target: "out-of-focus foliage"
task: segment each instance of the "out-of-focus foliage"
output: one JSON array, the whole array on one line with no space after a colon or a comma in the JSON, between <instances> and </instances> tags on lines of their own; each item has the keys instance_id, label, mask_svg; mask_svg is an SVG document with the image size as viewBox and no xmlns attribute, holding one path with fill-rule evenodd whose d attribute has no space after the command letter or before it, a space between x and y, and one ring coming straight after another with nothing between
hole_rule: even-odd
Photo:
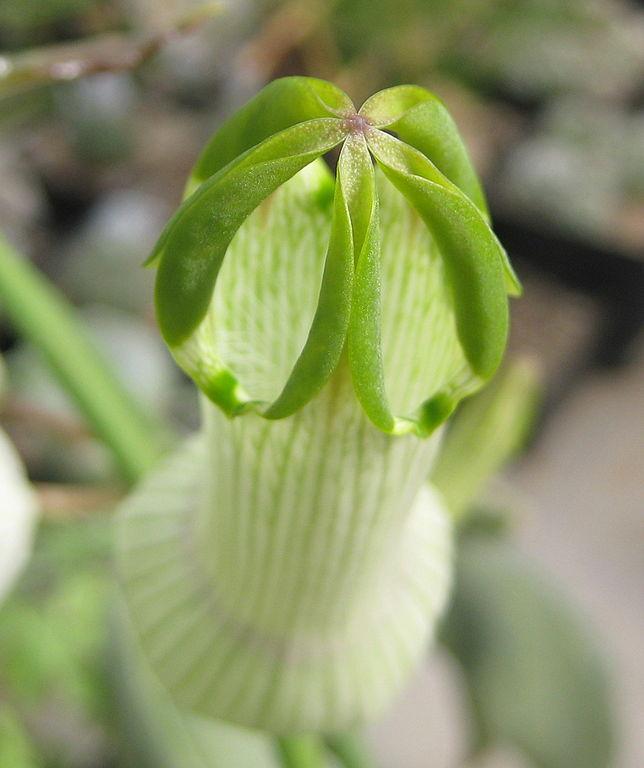
<instances>
[{"instance_id":1,"label":"out-of-focus foliage","mask_svg":"<svg viewBox=\"0 0 644 768\"><path fill-rule=\"evenodd\" d=\"M522 446L534 422L538 399L537 386L538 374L531 360L517 360L507 366L484 391L464 404L450 424L437 461L432 472L432 481L442 493L452 514L461 520L487 480L495 474Z\"/></svg>"},{"instance_id":2,"label":"out-of-focus foliage","mask_svg":"<svg viewBox=\"0 0 644 768\"><path fill-rule=\"evenodd\" d=\"M160 768L272 768L277 765L271 739L226 724L207 721L181 713L139 659L137 651L118 611L109 610L114 598L109 565L111 521L100 514L93 519L43 525L33 558L15 593L0 609L0 766L10 768L87 768L118 759L118 766Z\"/></svg>"},{"instance_id":3,"label":"out-of-focus foliage","mask_svg":"<svg viewBox=\"0 0 644 768\"><path fill-rule=\"evenodd\" d=\"M40 768L43 764L36 751L18 715L10 705L4 702L0 702L0 765L15 768Z\"/></svg>"},{"instance_id":4,"label":"out-of-focus foliage","mask_svg":"<svg viewBox=\"0 0 644 768\"><path fill-rule=\"evenodd\" d=\"M632 25L634 14L626 5L611 7L606 3L583 0L519 0L482 2L477 0L455 3L444 0L404 0L394 3L384 0L338 0L334 22L341 51L350 58L369 55L377 58L390 77L411 78L420 71L440 70L486 86L497 83L523 98L543 95L548 92L574 89L605 94L632 88L643 71L644 59L640 46L643 34L641 24ZM588 60L595 64L589 77Z\"/></svg>"},{"instance_id":5,"label":"out-of-focus foliage","mask_svg":"<svg viewBox=\"0 0 644 768\"><path fill-rule=\"evenodd\" d=\"M105 0L5 0L0 6L0 28L3 38L2 42L13 46L32 42L50 34L52 25L62 25L66 23L71 23L83 13L109 5Z\"/></svg>"},{"instance_id":6,"label":"out-of-focus foliage","mask_svg":"<svg viewBox=\"0 0 644 768\"><path fill-rule=\"evenodd\" d=\"M15 744L23 744L23 763L6 763L14 768L39 764L72 768L97 764L109 754L110 703L105 666L107 597L111 588L107 563L109 547L109 520L99 518L90 522L46 525L41 529L32 561L14 594L0 609L0 707L13 714L11 726Z\"/></svg>"},{"instance_id":7,"label":"out-of-focus foliage","mask_svg":"<svg viewBox=\"0 0 644 768\"><path fill-rule=\"evenodd\" d=\"M606 768L610 763L614 742L613 716L604 660L585 622L578 617L575 606L533 565L507 543L489 537L465 536L458 551L457 580L451 609L444 628L445 640L464 670L476 729L472 748L476 752L495 745L511 745L523 752L537 768Z\"/></svg>"},{"instance_id":8,"label":"out-of-focus foliage","mask_svg":"<svg viewBox=\"0 0 644 768\"><path fill-rule=\"evenodd\" d=\"M457 556L456 580L452 604L443 628L443 639L462 667L469 694L473 722L472 749L475 753L490 747L508 745L522 751L537 768L607 768L614 748L613 719L604 660L586 622L576 615L576 609L558 589L504 539L503 515L472 507L485 483L524 442L534 420L538 400L536 371L531 361L517 361L500 374L489 388L464 405L451 426L432 478L444 495L450 510L462 524Z\"/></svg>"}]
</instances>

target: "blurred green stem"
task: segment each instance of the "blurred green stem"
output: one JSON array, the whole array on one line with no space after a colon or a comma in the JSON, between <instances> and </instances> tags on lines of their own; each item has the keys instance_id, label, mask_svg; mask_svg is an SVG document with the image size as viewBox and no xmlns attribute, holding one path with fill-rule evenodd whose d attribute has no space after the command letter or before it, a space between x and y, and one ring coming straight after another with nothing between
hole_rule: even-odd
<instances>
[{"instance_id":1,"label":"blurred green stem","mask_svg":"<svg viewBox=\"0 0 644 768\"><path fill-rule=\"evenodd\" d=\"M324 758L323 745L322 741L319 737L312 735L299 735L301 736L283 737L278 738L277 743L278 753L284 768L325 768L326 762Z\"/></svg>"},{"instance_id":2,"label":"blurred green stem","mask_svg":"<svg viewBox=\"0 0 644 768\"><path fill-rule=\"evenodd\" d=\"M165 443L163 430L139 406L115 377L93 344L85 334L81 323L66 300L49 282L0 235L0 302L18 331L41 351L63 387L72 397L94 432L111 450L124 477L130 482L138 480L155 462Z\"/></svg>"},{"instance_id":3,"label":"blurred green stem","mask_svg":"<svg viewBox=\"0 0 644 768\"><path fill-rule=\"evenodd\" d=\"M459 523L464 523L474 500L484 484L497 471L523 446L535 421L539 400L539 371L534 361L527 358L518 358L506 364L488 387L463 405L453 419L432 472L431 481L441 492L454 519Z\"/></svg>"},{"instance_id":4,"label":"blurred green stem","mask_svg":"<svg viewBox=\"0 0 644 768\"><path fill-rule=\"evenodd\" d=\"M325 737L325 741L328 749L345 768L374 768L374 763L366 748L358 737L353 734L346 733L344 734L336 734Z\"/></svg>"},{"instance_id":5,"label":"blurred green stem","mask_svg":"<svg viewBox=\"0 0 644 768\"><path fill-rule=\"evenodd\" d=\"M324 757L324 744L330 754L334 756L338 763L345 768L374 768L374 764L366 748L356 735L350 733L329 735L323 738L313 735L305 735L290 737L283 737L278 740L278 752L284 768L324 768L328 765Z\"/></svg>"}]
</instances>

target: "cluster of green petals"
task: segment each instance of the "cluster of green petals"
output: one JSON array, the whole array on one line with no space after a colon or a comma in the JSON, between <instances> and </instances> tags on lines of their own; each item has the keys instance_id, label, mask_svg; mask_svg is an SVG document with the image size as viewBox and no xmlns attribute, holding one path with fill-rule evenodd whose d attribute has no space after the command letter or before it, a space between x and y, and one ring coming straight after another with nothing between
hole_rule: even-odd
<instances>
[{"instance_id":1,"label":"cluster of green petals","mask_svg":"<svg viewBox=\"0 0 644 768\"><path fill-rule=\"evenodd\" d=\"M428 435L447 418L461 398L479 388L497 369L505 348L508 329L508 295L520 290L503 248L492 231L483 192L455 124L439 98L418 86L399 86L376 93L358 111L344 92L327 82L313 78L291 77L273 81L220 128L205 148L192 173L184 201L166 227L148 263L157 264L156 302L159 327L174 356L210 399L231 417L251 410L269 419L285 418L305 406L325 385L346 353L356 396L371 422L385 433ZM328 241L316 308L308 335L280 392L270 401L256 396L218 349L191 345L210 309L222 263L236 234L258 206L303 169L340 145ZM382 307L380 182L376 174L382 174L415 211L429 231L442 260L452 302L456 332L468 369L406 413L394 413L386 390L381 335Z\"/></svg>"}]
</instances>

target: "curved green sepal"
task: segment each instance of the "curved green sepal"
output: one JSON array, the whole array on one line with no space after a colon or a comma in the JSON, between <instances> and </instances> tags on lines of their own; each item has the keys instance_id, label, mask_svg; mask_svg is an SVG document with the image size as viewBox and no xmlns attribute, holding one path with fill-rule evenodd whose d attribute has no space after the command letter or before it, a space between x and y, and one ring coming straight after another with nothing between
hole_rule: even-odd
<instances>
[{"instance_id":1,"label":"curved green sepal","mask_svg":"<svg viewBox=\"0 0 644 768\"><path fill-rule=\"evenodd\" d=\"M351 316L348 334L348 357L356 396L369 418L379 429L390 433L394 431L395 421L390 410L385 389L381 339L380 257L378 201L371 159L364 136L348 138L343 149L343 154L348 160L343 168L339 168L338 178L350 168L352 173L356 199L368 204L368 216L363 218L366 223L362 243L356 251L356 266Z\"/></svg>"},{"instance_id":2,"label":"curved green sepal","mask_svg":"<svg viewBox=\"0 0 644 768\"><path fill-rule=\"evenodd\" d=\"M292 76L275 80L266 86L218 129L201 153L191 173L186 192L190 194L202 183L238 157L270 136L304 121L328 117L343 117L353 110L353 104L344 92L329 82L309 77Z\"/></svg>"},{"instance_id":3,"label":"curved green sepal","mask_svg":"<svg viewBox=\"0 0 644 768\"><path fill-rule=\"evenodd\" d=\"M378 92L366 101L359 112L375 126L395 132L401 140L419 150L454 184L469 197L489 222L489 213L484 193L456 124L441 100L436 95L421 87L409 85L402 85Z\"/></svg>"},{"instance_id":4,"label":"curved green sepal","mask_svg":"<svg viewBox=\"0 0 644 768\"><path fill-rule=\"evenodd\" d=\"M425 438L448 418L462 397L478 388L481 383L475 376L453 384L425 401L412 414L396 415L392 412L387 392L382 341L381 251L379 205L371 159L364 138L350 137L343 151L351 160L350 165L354 180L355 196L364 204L368 202L368 218L363 211L364 235L356 260L353 297L348 335L348 357L356 396L365 412L374 425L386 433L399 435L412 432Z\"/></svg>"},{"instance_id":5,"label":"curved green sepal","mask_svg":"<svg viewBox=\"0 0 644 768\"><path fill-rule=\"evenodd\" d=\"M456 187L422 154L391 136L377 130L371 130L367 139L369 147L385 174L416 209L429 228L441 251L453 294L458 335L473 373L483 379L489 378L499 365L505 348L508 330L508 306L504 277L502 248L477 207Z\"/></svg>"},{"instance_id":6,"label":"curved green sepal","mask_svg":"<svg viewBox=\"0 0 644 768\"><path fill-rule=\"evenodd\" d=\"M368 99L360 109L360 114L367 118L374 127L393 131L403 141L419 150L453 183L475 203L489 223L490 217L485 195L464 143L453 119L444 104L436 95L421 87L412 85L401 85L378 92ZM513 296L520 296L522 292L521 284L503 250L503 262L507 292Z\"/></svg>"},{"instance_id":7,"label":"curved green sepal","mask_svg":"<svg viewBox=\"0 0 644 768\"><path fill-rule=\"evenodd\" d=\"M505 248L501 247L501 252L503 260L504 280L508 295L515 297L520 297L523 292L523 287L515 271L511 264Z\"/></svg>"},{"instance_id":8,"label":"curved green sepal","mask_svg":"<svg viewBox=\"0 0 644 768\"><path fill-rule=\"evenodd\" d=\"M354 265L354 244L352 238L352 224L342 171L346 144L340 156L338 178L335 188L333 220L318 303L312 325L304 347L280 395L263 413L266 418L279 419L290 415L308 402L322 388L337 366L345 342L351 309Z\"/></svg>"},{"instance_id":9,"label":"curved green sepal","mask_svg":"<svg viewBox=\"0 0 644 768\"><path fill-rule=\"evenodd\" d=\"M202 151L187 181L184 193L184 200L191 196L202 183L231 163L240 161L252 149L273 135L308 120L331 117L342 117L355 110L352 102L344 92L329 82L309 77L292 76L275 80L266 86L218 129ZM174 214L151 254L144 263L145 268L156 265L172 225L180 210Z\"/></svg>"},{"instance_id":10,"label":"curved green sepal","mask_svg":"<svg viewBox=\"0 0 644 768\"><path fill-rule=\"evenodd\" d=\"M323 118L299 124L271 137L247 153L239 162L225 168L202 185L179 209L161 236L161 249L156 285L156 304L159 326L168 345L173 348L187 339L206 314L225 253L235 233L250 213L271 193L312 161L338 144L346 132L340 119Z\"/></svg>"}]
</instances>

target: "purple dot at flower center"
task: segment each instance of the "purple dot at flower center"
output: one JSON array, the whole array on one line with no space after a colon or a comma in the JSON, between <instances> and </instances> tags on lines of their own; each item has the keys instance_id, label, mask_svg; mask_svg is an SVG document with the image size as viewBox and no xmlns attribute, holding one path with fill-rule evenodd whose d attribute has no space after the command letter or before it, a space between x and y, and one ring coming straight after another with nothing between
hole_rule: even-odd
<instances>
[{"instance_id":1,"label":"purple dot at flower center","mask_svg":"<svg viewBox=\"0 0 644 768\"><path fill-rule=\"evenodd\" d=\"M344 122L348 131L353 134L365 134L370 126L371 125L368 119L362 115L356 113L346 117Z\"/></svg>"}]
</instances>

